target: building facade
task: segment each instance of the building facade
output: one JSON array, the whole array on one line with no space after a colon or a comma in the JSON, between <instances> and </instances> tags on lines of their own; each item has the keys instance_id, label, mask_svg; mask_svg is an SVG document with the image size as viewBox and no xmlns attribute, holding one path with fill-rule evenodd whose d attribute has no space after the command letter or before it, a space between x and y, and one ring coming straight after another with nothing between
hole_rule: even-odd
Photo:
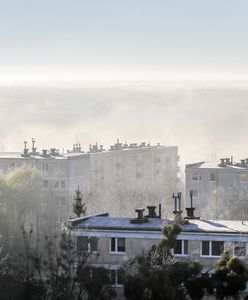
<instances>
[{"instance_id":1,"label":"building facade","mask_svg":"<svg viewBox=\"0 0 248 300\"><path fill-rule=\"evenodd\" d=\"M198 213L202 212L205 213L204 217L215 218L219 218L221 213L225 216L224 212L228 210L233 211L233 215L226 214L228 218L240 218L244 219L247 212L248 198L248 159L241 160L239 163L234 163L231 158L220 159L220 163L198 162L200 163L187 164L185 170L185 184L186 206L189 206L191 198L190 195L190 191L193 190L193 196L194 204ZM236 211L233 209L236 204Z\"/></svg>"},{"instance_id":2,"label":"building facade","mask_svg":"<svg viewBox=\"0 0 248 300\"><path fill-rule=\"evenodd\" d=\"M112 283L114 286L121 287L122 276L121 271L125 263L139 255L147 255L154 245L158 245L163 237L162 228L171 223L172 220L151 216L149 212L145 222L139 222L139 216L137 219L120 217L109 217L108 213L102 214L98 214L72 220L69 220L69 226L70 234L77 246L78 251L85 250L91 253L89 264L95 266L104 267L114 272L116 276L116 281ZM193 261L198 261L203 267L202 273L214 274L214 267L225 249L229 250L231 254L240 257L247 257L248 229L248 222L236 221L224 221L202 220L196 218L194 219L188 219L182 227L182 231L177 237L177 246L172 250L172 254L179 259L189 259Z\"/></svg>"},{"instance_id":3,"label":"building facade","mask_svg":"<svg viewBox=\"0 0 248 300\"><path fill-rule=\"evenodd\" d=\"M136 144L123 144L118 141L106 151L102 145L90 145L89 151L83 152L79 144L74 145L72 150L62 153L54 148L40 152L35 147L35 141L32 139L32 150L27 149L26 144L23 153L4 153L0 154L0 170L6 172L16 167L23 165L30 165L36 168L40 171L42 178L40 213L41 223L54 227L55 224L59 225L68 218L71 213L73 195L78 187L81 191L90 213L101 210L106 209L112 213L129 213L137 194L143 202L142 197L147 193L156 200L163 195L169 194L177 189L179 178L179 170L178 163L179 159L177 147L166 147L159 144L155 146L146 143Z\"/></svg>"}]
</instances>

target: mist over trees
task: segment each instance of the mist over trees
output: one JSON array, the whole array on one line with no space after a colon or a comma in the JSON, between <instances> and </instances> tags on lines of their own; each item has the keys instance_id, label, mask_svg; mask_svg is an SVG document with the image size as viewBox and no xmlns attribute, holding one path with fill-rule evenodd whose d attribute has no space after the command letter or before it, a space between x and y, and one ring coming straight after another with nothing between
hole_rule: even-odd
<instances>
[{"instance_id":1,"label":"mist over trees","mask_svg":"<svg viewBox=\"0 0 248 300\"><path fill-rule=\"evenodd\" d=\"M12 251L14 246L18 247L18 241L20 241L21 233L21 226L24 226L28 230L32 228L37 234L38 228L38 216L40 212L40 198L41 176L37 169L27 165L20 166L22 167L12 169L6 174L1 176L0 181L0 224L1 222L0 230L0 234L5 247L7 247L8 251Z\"/></svg>"}]
</instances>

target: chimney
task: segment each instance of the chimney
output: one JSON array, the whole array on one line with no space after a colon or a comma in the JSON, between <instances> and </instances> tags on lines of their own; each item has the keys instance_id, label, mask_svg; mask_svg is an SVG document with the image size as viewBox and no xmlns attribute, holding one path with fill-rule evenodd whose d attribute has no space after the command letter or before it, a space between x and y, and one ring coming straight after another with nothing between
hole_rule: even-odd
<instances>
[{"instance_id":1,"label":"chimney","mask_svg":"<svg viewBox=\"0 0 248 300\"><path fill-rule=\"evenodd\" d=\"M225 160L226 159L222 158L219 160L221 161L219 165L221 167L225 167L226 166L225 161Z\"/></svg>"},{"instance_id":2,"label":"chimney","mask_svg":"<svg viewBox=\"0 0 248 300\"><path fill-rule=\"evenodd\" d=\"M50 150L50 154L53 156L56 156L57 154L56 149L55 148L51 148Z\"/></svg>"},{"instance_id":3,"label":"chimney","mask_svg":"<svg viewBox=\"0 0 248 300\"><path fill-rule=\"evenodd\" d=\"M230 158L226 158L226 164L229 165L231 164Z\"/></svg>"},{"instance_id":4,"label":"chimney","mask_svg":"<svg viewBox=\"0 0 248 300\"><path fill-rule=\"evenodd\" d=\"M248 166L248 158L246 158L245 161Z\"/></svg>"},{"instance_id":5,"label":"chimney","mask_svg":"<svg viewBox=\"0 0 248 300\"><path fill-rule=\"evenodd\" d=\"M246 160L245 159L241 159L241 165L242 167L246 167Z\"/></svg>"},{"instance_id":6,"label":"chimney","mask_svg":"<svg viewBox=\"0 0 248 300\"><path fill-rule=\"evenodd\" d=\"M136 214L137 212L137 218L135 219L131 219L131 223L136 224L146 223L148 222L148 218L143 216L143 214L145 210L144 208L138 208L136 209L135 210Z\"/></svg>"},{"instance_id":7,"label":"chimney","mask_svg":"<svg viewBox=\"0 0 248 300\"><path fill-rule=\"evenodd\" d=\"M24 147L23 154L20 155L23 157L28 157L29 155L29 149L27 149L27 141L24 141Z\"/></svg>"},{"instance_id":8,"label":"chimney","mask_svg":"<svg viewBox=\"0 0 248 300\"><path fill-rule=\"evenodd\" d=\"M160 143L157 143L157 147L160 147Z\"/></svg>"},{"instance_id":9,"label":"chimney","mask_svg":"<svg viewBox=\"0 0 248 300\"><path fill-rule=\"evenodd\" d=\"M48 153L46 149L43 149L42 152L42 156L45 157L49 157Z\"/></svg>"},{"instance_id":10,"label":"chimney","mask_svg":"<svg viewBox=\"0 0 248 300\"><path fill-rule=\"evenodd\" d=\"M198 217L194 216L194 212L195 208L193 206L193 190L190 190L190 207L186 208L187 214L187 216L183 218L186 219L200 219L200 217Z\"/></svg>"},{"instance_id":11,"label":"chimney","mask_svg":"<svg viewBox=\"0 0 248 300\"><path fill-rule=\"evenodd\" d=\"M145 217L150 218L157 218L156 210L156 206L147 206L148 211L148 215Z\"/></svg>"},{"instance_id":12,"label":"chimney","mask_svg":"<svg viewBox=\"0 0 248 300\"><path fill-rule=\"evenodd\" d=\"M161 213L162 215L161 208L161 204L159 204L159 219L161 219Z\"/></svg>"}]
</instances>

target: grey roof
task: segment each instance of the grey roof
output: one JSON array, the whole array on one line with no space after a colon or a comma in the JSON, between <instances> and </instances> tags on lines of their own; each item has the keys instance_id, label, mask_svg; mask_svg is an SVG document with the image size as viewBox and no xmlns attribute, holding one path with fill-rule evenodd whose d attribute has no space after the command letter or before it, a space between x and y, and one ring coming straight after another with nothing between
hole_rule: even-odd
<instances>
[{"instance_id":1,"label":"grey roof","mask_svg":"<svg viewBox=\"0 0 248 300\"><path fill-rule=\"evenodd\" d=\"M145 223L137 224L131 223L131 218L123 217L108 217L107 214L98 214L100 215L95 215L76 219L68 221L71 222L72 228L76 228L102 230L116 230L123 231L127 230L142 231L154 231L161 232L162 228L171 221L157 218L149 218L149 222ZM222 233L236 233L238 234L243 233L248 233L248 221L242 221L220 220L204 220L192 219L186 224L182 226L182 232L189 232Z\"/></svg>"},{"instance_id":2,"label":"grey roof","mask_svg":"<svg viewBox=\"0 0 248 300\"><path fill-rule=\"evenodd\" d=\"M114 230L124 230L147 231L161 231L167 222L167 221L162 219L156 218L149 218L149 222L145 223L137 224L131 223L132 218L124 217L111 217L98 215L94 215L94 216L87 217L79 219L69 220L70 223L71 221L72 227L81 228L93 229Z\"/></svg>"},{"instance_id":3,"label":"grey roof","mask_svg":"<svg viewBox=\"0 0 248 300\"><path fill-rule=\"evenodd\" d=\"M240 164L236 163L231 164L223 166L221 166L220 167L219 162L207 162L201 161L196 163L186 164L186 169L192 168L199 169L217 169L234 170L248 170L248 167L246 166L241 166Z\"/></svg>"}]
</instances>

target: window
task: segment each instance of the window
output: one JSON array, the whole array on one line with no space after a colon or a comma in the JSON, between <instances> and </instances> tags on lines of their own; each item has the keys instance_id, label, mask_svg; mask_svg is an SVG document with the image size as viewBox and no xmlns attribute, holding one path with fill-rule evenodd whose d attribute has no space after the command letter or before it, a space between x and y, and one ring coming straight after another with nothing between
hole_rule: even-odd
<instances>
[{"instance_id":1,"label":"window","mask_svg":"<svg viewBox=\"0 0 248 300\"><path fill-rule=\"evenodd\" d=\"M54 187L57 188L59 188L59 181L55 181Z\"/></svg>"},{"instance_id":2,"label":"window","mask_svg":"<svg viewBox=\"0 0 248 300\"><path fill-rule=\"evenodd\" d=\"M95 237L78 237L77 240L77 251L79 252L83 251L90 252L97 252L98 248L98 239Z\"/></svg>"},{"instance_id":3,"label":"window","mask_svg":"<svg viewBox=\"0 0 248 300\"><path fill-rule=\"evenodd\" d=\"M65 189L66 185L65 181L61 181L61 188L64 189Z\"/></svg>"},{"instance_id":4,"label":"window","mask_svg":"<svg viewBox=\"0 0 248 300\"><path fill-rule=\"evenodd\" d=\"M203 256L210 256L219 257L223 251L224 247L224 242L222 241L202 241L202 245L201 254Z\"/></svg>"},{"instance_id":5,"label":"window","mask_svg":"<svg viewBox=\"0 0 248 300\"><path fill-rule=\"evenodd\" d=\"M177 240L176 243L176 245L174 249L173 250L173 254L176 255L188 255L188 240Z\"/></svg>"},{"instance_id":6,"label":"window","mask_svg":"<svg viewBox=\"0 0 248 300\"><path fill-rule=\"evenodd\" d=\"M199 190L195 190L197 189L193 190L193 196L194 198L198 198L200 194Z\"/></svg>"},{"instance_id":7,"label":"window","mask_svg":"<svg viewBox=\"0 0 248 300\"><path fill-rule=\"evenodd\" d=\"M110 252L113 253L124 253L125 251L125 238L111 238L110 244L111 242L110 248Z\"/></svg>"},{"instance_id":8,"label":"window","mask_svg":"<svg viewBox=\"0 0 248 300\"><path fill-rule=\"evenodd\" d=\"M124 270L120 269L116 270L110 270L110 281L113 287L114 286L123 286L124 280Z\"/></svg>"},{"instance_id":9,"label":"window","mask_svg":"<svg viewBox=\"0 0 248 300\"><path fill-rule=\"evenodd\" d=\"M43 162L43 171L46 171L47 173L48 169L48 164L44 164Z\"/></svg>"},{"instance_id":10,"label":"window","mask_svg":"<svg viewBox=\"0 0 248 300\"><path fill-rule=\"evenodd\" d=\"M63 196L56 196L56 204L59 206L64 206L66 203L66 198Z\"/></svg>"},{"instance_id":11,"label":"window","mask_svg":"<svg viewBox=\"0 0 248 300\"><path fill-rule=\"evenodd\" d=\"M48 181L47 180L43 180L43 188L48 188Z\"/></svg>"},{"instance_id":12,"label":"window","mask_svg":"<svg viewBox=\"0 0 248 300\"><path fill-rule=\"evenodd\" d=\"M195 181L200 181L201 179L201 174L199 173L192 173L192 180Z\"/></svg>"},{"instance_id":13,"label":"window","mask_svg":"<svg viewBox=\"0 0 248 300\"><path fill-rule=\"evenodd\" d=\"M210 173L210 181L215 182L216 180L216 173Z\"/></svg>"},{"instance_id":14,"label":"window","mask_svg":"<svg viewBox=\"0 0 248 300\"><path fill-rule=\"evenodd\" d=\"M247 175L245 174L240 174L240 181L242 182L246 182L247 180Z\"/></svg>"},{"instance_id":15,"label":"window","mask_svg":"<svg viewBox=\"0 0 248 300\"><path fill-rule=\"evenodd\" d=\"M246 243L244 242L238 242L234 243L234 255L240 257L245 257L246 255Z\"/></svg>"},{"instance_id":16,"label":"window","mask_svg":"<svg viewBox=\"0 0 248 300\"><path fill-rule=\"evenodd\" d=\"M47 203L48 205L48 197L44 196L43 198L42 196L42 204L46 205Z\"/></svg>"}]
</instances>

